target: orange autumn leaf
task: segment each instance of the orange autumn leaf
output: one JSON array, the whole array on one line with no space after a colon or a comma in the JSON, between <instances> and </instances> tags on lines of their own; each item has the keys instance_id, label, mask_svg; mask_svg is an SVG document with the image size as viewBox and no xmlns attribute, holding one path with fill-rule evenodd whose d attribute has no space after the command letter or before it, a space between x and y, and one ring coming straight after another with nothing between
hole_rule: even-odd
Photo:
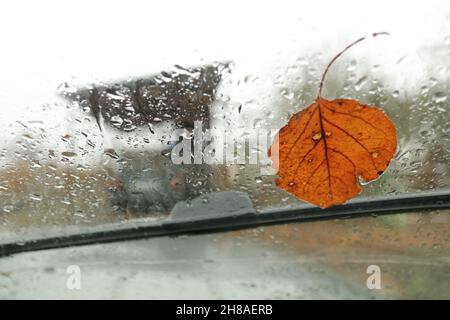
<instances>
[{"instance_id":1,"label":"orange autumn leaf","mask_svg":"<svg viewBox=\"0 0 450 320\"><path fill-rule=\"evenodd\" d=\"M275 181L279 187L301 199L324 208L344 203L361 192L361 188L357 180L359 176L366 182L376 179L385 171L396 151L397 141L395 128L392 122L382 110L376 107L362 104L355 100L347 99L338 99L330 101L321 97L321 91L325 76L332 63L344 52L352 46L366 38L360 38L340 52L328 65L322 77L317 99L310 106L293 116L277 135L269 153L278 171L279 178ZM279 148L278 153L272 152L275 146Z\"/></svg>"}]
</instances>

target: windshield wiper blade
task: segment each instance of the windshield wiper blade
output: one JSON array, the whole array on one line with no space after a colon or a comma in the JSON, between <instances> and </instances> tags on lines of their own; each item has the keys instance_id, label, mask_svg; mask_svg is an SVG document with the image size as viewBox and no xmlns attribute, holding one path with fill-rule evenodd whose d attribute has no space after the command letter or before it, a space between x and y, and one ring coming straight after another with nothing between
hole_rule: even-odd
<instances>
[{"instance_id":1,"label":"windshield wiper blade","mask_svg":"<svg viewBox=\"0 0 450 320\"><path fill-rule=\"evenodd\" d=\"M306 204L295 208L274 209L257 212L251 208L238 212L192 215L188 217L180 217L150 222L137 222L130 221L128 225L120 224L114 224L98 227L89 228L89 232L57 235L52 237L0 244L0 257L23 252L75 246L122 241L135 239L164 236L174 236L187 234L220 232L234 230L252 228L261 226L328 219L359 217L363 216L412 212L443 209L450 209L450 190L440 192L409 194L399 196L368 198L360 197L342 206L337 206L324 210Z\"/></svg>"}]
</instances>

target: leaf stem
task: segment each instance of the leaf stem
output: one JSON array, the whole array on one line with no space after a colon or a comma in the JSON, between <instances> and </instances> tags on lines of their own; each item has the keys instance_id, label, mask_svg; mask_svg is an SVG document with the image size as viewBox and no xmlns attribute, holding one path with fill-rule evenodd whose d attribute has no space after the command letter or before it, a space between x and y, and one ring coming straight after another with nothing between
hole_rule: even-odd
<instances>
[{"instance_id":1,"label":"leaf stem","mask_svg":"<svg viewBox=\"0 0 450 320\"><path fill-rule=\"evenodd\" d=\"M335 56L333 58L328 64L322 76L319 87L317 98L318 100L321 96L322 90L325 78L328 71L332 64L345 52L358 43L366 39L367 35L356 40L350 44ZM375 32L377 33L372 33L371 37L375 37L381 35L389 35L389 33L387 32Z\"/></svg>"}]
</instances>

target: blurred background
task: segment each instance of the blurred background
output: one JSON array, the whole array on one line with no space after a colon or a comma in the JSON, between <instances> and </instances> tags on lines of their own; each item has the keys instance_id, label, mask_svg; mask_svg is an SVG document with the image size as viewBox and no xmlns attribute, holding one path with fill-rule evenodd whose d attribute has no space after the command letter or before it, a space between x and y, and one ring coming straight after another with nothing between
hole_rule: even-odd
<instances>
[{"instance_id":1,"label":"blurred background","mask_svg":"<svg viewBox=\"0 0 450 320\"><path fill-rule=\"evenodd\" d=\"M265 1L244 3L240 1L163 1L45 1L21 1L0 5L0 71L0 242L16 241L70 230L87 231L90 226L166 219L175 205L217 192L233 190L247 193L256 211L297 207L303 203L273 185L274 176L263 176L256 165L222 165L174 166L167 154L174 142L169 135L177 127L189 127L192 121L199 119L237 139L249 136L257 129L280 129L292 115L308 106L316 96L321 74L331 58L353 40L373 32L388 31L391 36L371 38L350 50L330 68L323 94L325 98L350 98L382 108L396 124L399 144L397 154L381 178L363 187L362 197L393 196L421 192L444 192L450 190L450 98L450 4L446 1L378 2L374 3L318 1ZM364 255L363 261L377 260L386 262L390 269L390 291L382 293L382 297L426 297L449 298L450 211L439 211L280 226L220 235L215 241L233 242L241 236L243 244L258 241L275 253L282 249L291 258L319 255L311 267L322 265L351 282L354 269L340 263ZM6 262L0 262L0 295L2 274L14 271ZM192 248L211 239L194 237ZM163 248L170 250L173 243L161 239Z\"/></svg>"}]
</instances>

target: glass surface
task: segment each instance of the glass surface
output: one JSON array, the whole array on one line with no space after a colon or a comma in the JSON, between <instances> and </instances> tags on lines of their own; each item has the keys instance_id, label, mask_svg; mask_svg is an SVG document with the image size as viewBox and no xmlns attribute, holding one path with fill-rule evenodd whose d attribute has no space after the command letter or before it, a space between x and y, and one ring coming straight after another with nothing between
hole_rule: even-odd
<instances>
[{"instance_id":1,"label":"glass surface","mask_svg":"<svg viewBox=\"0 0 450 320\"><path fill-rule=\"evenodd\" d=\"M384 109L397 128L398 150L382 177L364 186L359 199L397 198L410 194L450 194L450 1L394 3L386 0L365 6L356 0L344 6L336 1L245 3L241 1L200 2L166 1L155 4L137 1L76 1L20 1L0 5L0 184L0 244L68 234L85 234L96 228L128 228L143 223L171 221L203 215L262 213L305 207L305 203L277 188L273 180L277 177L267 164L251 162L255 154L267 151L250 143L260 132L274 134L296 113L314 101L322 72L331 58L356 38L385 30L390 36L371 38L348 51L330 68L323 91L324 98L349 98ZM314 297L449 298L449 210L341 220L335 220L257 228L241 231L171 239L163 238L26 253L0 259L0 297L55 297L112 297L310 298ZM231 141L248 141L237 146L245 155L233 157L234 163L177 164L172 154L182 138L194 136L199 120L207 133L215 130ZM79 293L65 290L65 268L74 263L86 271L86 290ZM383 291L366 290L367 266L379 264L383 275ZM228 146L226 141L216 140L215 148Z\"/></svg>"},{"instance_id":2,"label":"glass surface","mask_svg":"<svg viewBox=\"0 0 450 320\"><path fill-rule=\"evenodd\" d=\"M81 3L75 1L68 11L65 5L45 1L38 4L31 2L26 13L19 4L7 4L0 23L4 49L0 52L0 124L0 240L63 232L68 227L96 226L114 222L125 223L137 219L165 219L178 202L188 207L191 200L199 197L208 202L210 193L233 190L247 193L257 211L298 206L303 203L274 186L274 175L266 174L258 164L227 164L175 165L169 153L176 143L171 136L176 127L191 128L196 120L201 120L204 127L223 130L224 135L236 140L252 137L259 130L277 130L284 125L292 114L309 105L317 93L318 81L325 66L332 56L357 37L376 31L389 31L391 36L367 40L344 55L331 69L324 88L325 98L346 97L381 107L396 124L398 136L398 151L385 174L378 180L364 186L362 196L395 196L413 192L450 190L449 90L450 84L450 26L448 1L441 1L425 6L421 3L408 5L408 15L397 15L400 4L382 3L370 8L316 2L312 4L245 4L224 2L219 12L205 4L161 4L156 8L122 2L89 5L89 10ZM333 22L336 16L350 16L337 25ZM211 208L219 212L227 208ZM257 151L248 149L248 156ZM322 18L316 19L318 9ZM326 5L330 10L319 10Z\"/></svg>"},{"instance_id":3,"label":"glass surface","mask_svg":"<svg viewBox=\"0 0 450 320\"><path fill-rule=\"evenodd\" d=\"M251 230L171 238L166 237L101 245L95 245L26 253L0 259L0 298L27 298L90 299L94 298L179 299L307 299L315 298L332 299L346 298L373 299L450 299L450 227L450 210L421 213L409 213L389 216L334 220L256 228ZM379 266L381 289L368 290L367 281L371 274L366 273L369 266ZM67 284L73 274L74 267L78 268L80 279L80 289L76 290Z\"/></svg>"}]
</instances>

